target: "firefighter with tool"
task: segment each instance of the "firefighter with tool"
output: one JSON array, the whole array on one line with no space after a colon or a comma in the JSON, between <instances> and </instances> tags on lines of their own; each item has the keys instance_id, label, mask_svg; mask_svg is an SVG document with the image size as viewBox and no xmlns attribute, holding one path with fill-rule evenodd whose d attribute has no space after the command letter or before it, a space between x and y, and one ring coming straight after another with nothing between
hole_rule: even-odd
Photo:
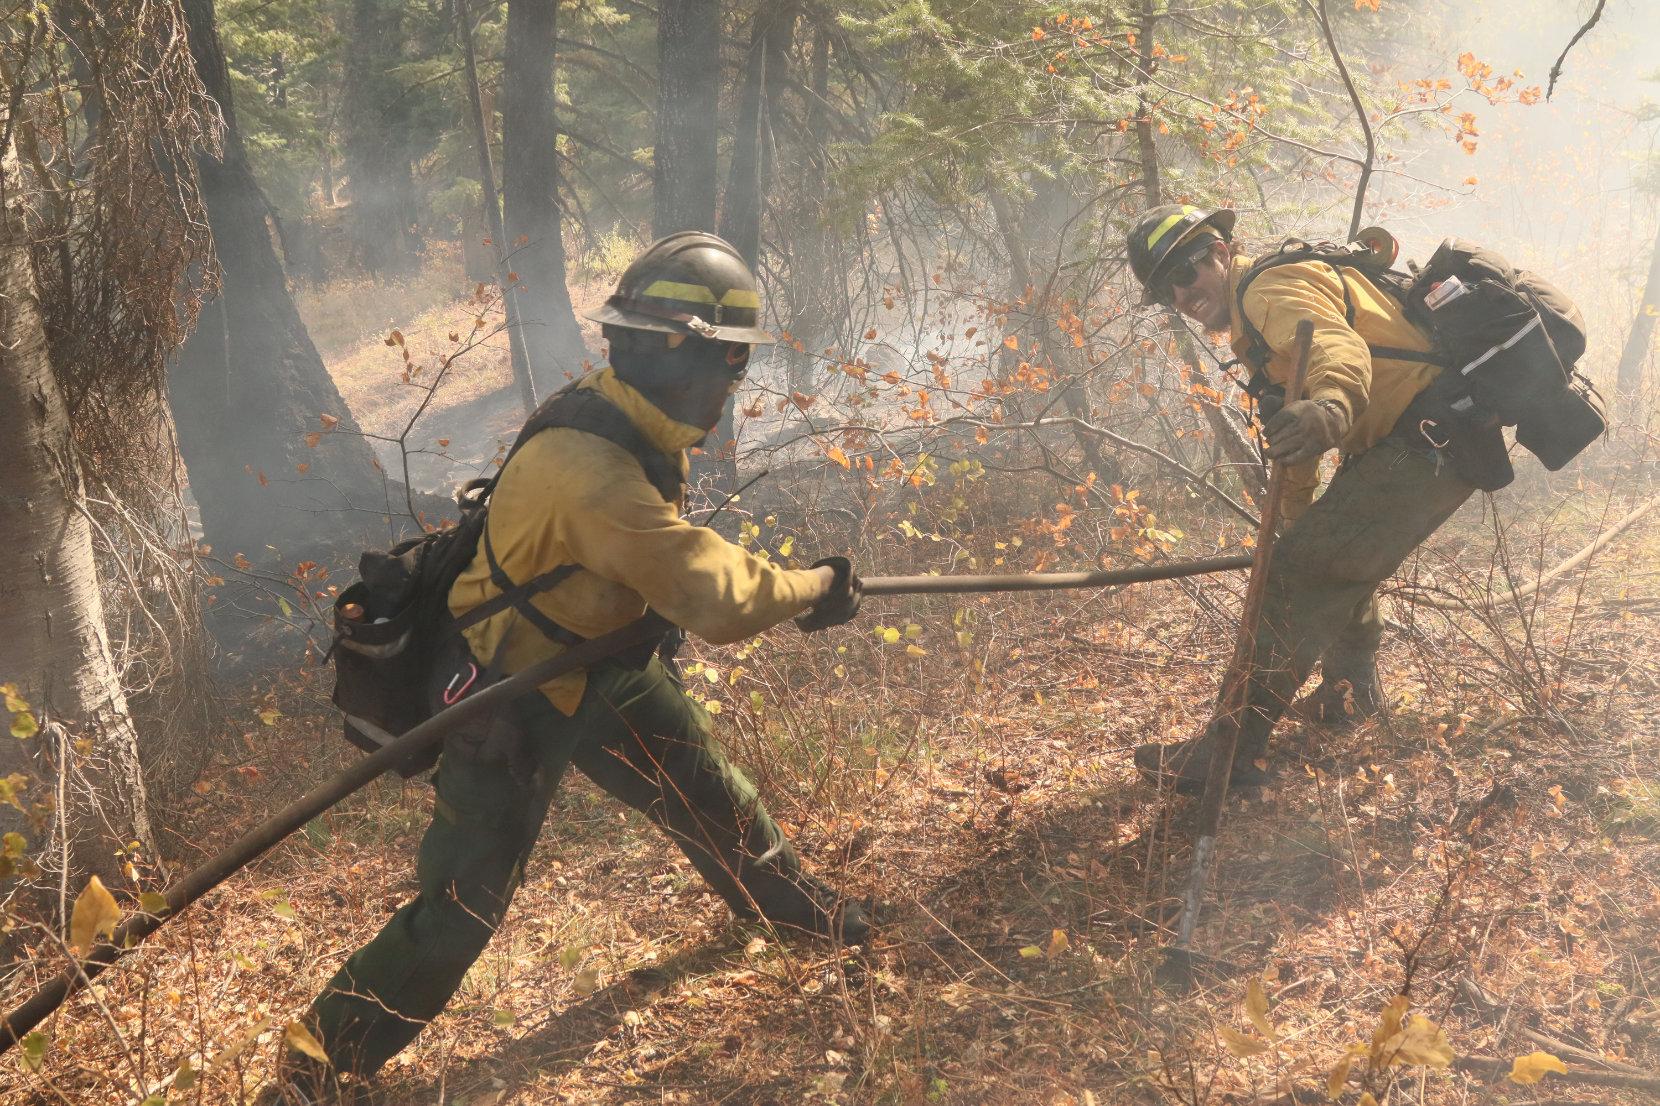
<instances>
[{"instance_id":1,"label":"firefighter with tool","mask_svg":"<svg viewBox=\"0 0 1660 1106\"><path fill-rule=\"evenodd\" d=\"M1232 776L1235 785L1265 782L1270 732L1318 662L1323 680L1301 709L1314 720L1343 724L1378 713L1383 705L1376 660L1383 628L1374 592L1475 490L1406 425L1401 415L1440 373L1429 339L1407 319L1399 302L1376 285L1359 268L1312 261L1257 267L1232 242L1235 212L1165 204L1143 214L1126 241L1132 270L1144 289L1143 304L1171 307L1212 333L1226 333L1237 356L1254 370L1269 458L1288 466L1284 529L1269 575ZM1150 744L1137 748L1134 761L1143 774L1190 792L1203 788L1217 721L1198 737L1170 745ZM1273 391L1291 376L1293 334L1302 319L1314 324L1305 398L1275 404ZM1321 458L1336 448L1342 464L1322 495L1316 496Z\"/></svg>"},{"instance_id":2,"label":"firefighter with tool","mask_svg":"<svg viewBox=\"0 0 1660 1106\"><path fill-rule=\"evenodd\" d=\"M714 235L686 231L657 241L627 268L611 298L593 314L609 344L610 366L579 381L579 399L627 422L600 435L573 418L522 437L495 487L479 552L448 593L456 617L557 566L574 565L558 583L467 628L459 654L436 678L447 704L494 659L502 675L518 672L575 643L616 630L650 608L673 624L716 644L737 641L792 617L808 632L845 622L858 611L860 586L845 557L802 570L780 569L680 516L686 450L706 437L745 375L752 346L774 341L760 326L757 283L736 249ZM328 1066L290 1051L270 1103L332 1102L341 1072L361 1081L407 1045L447 1004L506 912L567 764L657 823L737 915L859 946L871 928L865 910L806 873L749 781L715 748L707 713L687 696L671 667L652 651L565 674L446 739L436 781L435 813L418 852L419 893L341 968L312 1007L308 1024L330 1057Z\"/></svg>"}]
</instances>

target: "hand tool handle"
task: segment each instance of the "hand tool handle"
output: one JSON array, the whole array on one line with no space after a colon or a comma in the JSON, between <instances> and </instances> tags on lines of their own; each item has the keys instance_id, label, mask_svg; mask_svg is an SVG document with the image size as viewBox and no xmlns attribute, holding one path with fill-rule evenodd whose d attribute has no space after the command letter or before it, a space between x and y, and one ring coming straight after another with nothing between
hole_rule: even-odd
<instances>
[{"instance_id":1,"label":"hand tool handle","mask_svg":"<svg viewBox=\"0 0 1660 1106\"><path fill-rule=\"evenodd\" d=\"M1087 572L969 575L871 577L861 579L863 596L1013 592L1055 590L1100 587L1186 577L1246 568L1253 564L1253 556L1235 556L1140 566L1124 569Z\"/></svg>"},{"instance_id":2,"label":"hand tool handle","mask_svg":"<svg viewBox=\"0 0 1660 1106\"><path fill-rule=\"evenodd\" d=\"M569 671L588 666L662 634L669 624L652 612L614 631L579 643L445 709L317 787L249 831L163 892L167 907L161 913L135 913L117 925L111 941L95 946L84 960L66 970L0 1019L0 1054L6 1051L97 975L176 914L322 812L474 716L513 699Z\"/></svg>"}]
</instances>

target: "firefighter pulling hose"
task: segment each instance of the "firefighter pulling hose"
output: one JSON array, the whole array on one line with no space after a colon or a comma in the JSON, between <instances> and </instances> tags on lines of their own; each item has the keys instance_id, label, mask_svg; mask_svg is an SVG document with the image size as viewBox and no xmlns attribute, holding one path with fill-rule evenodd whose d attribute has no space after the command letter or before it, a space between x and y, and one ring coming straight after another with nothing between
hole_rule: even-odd
<instances>
[{"instance_id":1,"label":"firefighter pulling hose","mask_svg":"<svg viewBox=\"0 0 1660 1106\"><path fill-rule=\"evenodd\" d=\"M66 972L0 1019L0 1054L7 1050L86 984L181 911L326 810L441 739L452 730L511 699L572 671L660 638L669 624L650 614L610 634L583 642L483 691L460 700L398 738L383 734L385 743L339 776L317 787L252 829L163 892L167 910L158 914L133 914L118 926L111 941L96 946L78 968ZM1013 574L1008 575L875 577L861 582L864 596L995 593L1108 587L1249 569L1252 557L1240 556L1094 572Z\"/></svg>"}]
</instances>

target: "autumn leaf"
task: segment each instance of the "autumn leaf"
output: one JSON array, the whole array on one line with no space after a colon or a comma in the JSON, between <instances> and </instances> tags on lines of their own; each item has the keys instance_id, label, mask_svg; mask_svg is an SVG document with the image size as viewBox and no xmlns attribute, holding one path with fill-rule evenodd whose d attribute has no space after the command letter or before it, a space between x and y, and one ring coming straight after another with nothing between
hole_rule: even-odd
<instances>
[{"instance_id":1,"label":"autumn leaf","mask_svg":"<svg viewBox=\"0 0 1660 1106\"><path fill-rule=\"evenodd\" d=\"M310 1058L326 1065L332 1063L320 1042L301 1022L289 1022L284 1031L284 1043L290 1048Z\"/></svg>"},{"instance_id":2,"label":"autumn leaf","mask_svg":"<svg viewBox=\"0 0 1660 1106\"><path fill-rule=\"evenodd\" d=\"M851 462L843 450L838 447L830 447L827 451L827 457L845 469L851 468Z\"/></svg>"},{"instance_id":3,"label":"autumn leaf","mask_svg":"<svg viewBox=\"0 0 1660 1106\"><path fill-rule=\"evenodd\" d=\"M1546 1074L1553 1072L1564 1075L1569 1074L1567 1066L1555 1055L1542 1051L1536 1051L1526 1055L1516 1057L1508 1077L1512 1082L1523 1085L1530 1085L1540 1082Z\"/></svg>"},{"instance_id":4,"label":"autumn leaf","mask_svg":"<svg viewBox=\"0 0 1660 1106\"><path fill-rule=\"evenodd\" d=\"M1343 1057L1331 1070L1328 1076L1326 1088L1327 1099L1335 1102L1342 1094L1356 1056L1351 1052Z\"/></svg>"},{"instance_id":5,"label":"autumn leaf","mask_svg":"<svg viewBox=\"0 0 1660 1106\"><path fill-rule=\"evenodd\" d=\"M1018 349L1019 340L1017 335L1007 335L1003 341L1003 345L1010 350Z\"/></svg>"},{"instance_id":6,"label":"autumn leaf","mask_svg":"<svg viewBox=\"0 0 1660 1106\"><path fill-rule=\"evenodd\" d=\"M1277 1037L1277 1031L1268 1017L1268 1001L1260 978L1254 977L1249 981L1245 1007L1245 1011L1249 1020L1267 1039L1272 1040Z\"/></svg>"},{"instance_id":7,"label":"autumn leaf","mask_svg":"<svg viewBox=\"0 0 1660 1106\"><path fill-rule=\"evenodd\" d=\"M78 956L84 956L90 952L97 935L111 936L122 914L114 898L95 874L75 902L72 912L70 931L70 948Z\"/></svg>"},{"instance_id":8,"label":"autumn leaf","mask_svg":"<svg viewBox=\"0 0 1660 1106\"><path fill-rule=\"evenodd\" d=\"M1224 1045L1234 1056L1241 1058L1249 1058L1267 1051L1270 1046L1268 1042L1244 1034L1227 1026L1221 1026L1218 1031Z\"/></svg>"},{"instance_id":9,"label":"autumn leaf","mask_svg":"<svg viewBox=\"0 0 1660 1106\"><path fill-rule=\"evenodd\" d=\"M327 413L319 414L319 419L322 425L327 429L331 429L338 424L338 418Z\"/></svg>"},{"instance_id":10,"label":"autumn leaf","mask_svg":"<svg viewBox=\"0 0 1660 1106\"><path fill-rule=\"evenodd\" d=\"M305 439L305 443L308 448L316 448L320 441L322 434L318 431L307 432Z\"/></svg>"},{"instance_id":11,"label":"autumn leaf","mask_svg":"<svg viewBox=\"0 0 1660 1106\"><path fill-rule=\"evenodd\" d=\"M1022 958L1033 959L1039 958L1043 956L1043 950L1040 946L1034 945L1028 945L1019 949L1019 954Z\"/></svg>"},{"instance_id":12,"label":"autumn leaf","mask_svg":"<svg viewBox=\"0 0 1660 1106\"><path fill-rule=\"evenodd\" d=\"M1380 0L1354 0L1354 6L1355 10L1369 9L1374 12L1379 11Z\"/></svg>"},{"instance_id":13,"label":"autumn leaf","mask_svg":"<svg viewBox=\"0 0 1660 1106\"><path fill-rule=\"evenodd\" d=\"M1057 957L1068 950L1070 946L1069 940L1065 932L1060 929L1053 929L1046 951L1046 956L1051 959Z\"/></svg>"}]
</instances>

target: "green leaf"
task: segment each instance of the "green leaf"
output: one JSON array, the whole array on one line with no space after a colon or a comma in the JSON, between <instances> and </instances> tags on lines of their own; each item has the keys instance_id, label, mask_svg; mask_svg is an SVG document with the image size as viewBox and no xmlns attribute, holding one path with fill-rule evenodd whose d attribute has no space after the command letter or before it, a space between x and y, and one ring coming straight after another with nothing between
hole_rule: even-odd
<instances>
[{"instance_id":1,"label":"green leaf","mask_svg":"<svg viewBox=\"0 0 1660 1106\"><path fill-rule=\"evenodd\" d=\"M512 1011L504 1009L496 1009L492 1015L492 1022L494 1026L503 1028L513 1026L516 1021L516 1016Z\"/></svg>"},{"instance_id":2,"label":"green leaf","mask_svg":"<svg viewBox=\"0 0 1660 1106\"><path fill-rule=\"evenodd\" d=\"M26 739L38 733L39 727L33 715L25 711L14 715L11 722L10 731L13 737L20 739Z\"/></svg>"},{"instance_id":3,"label":"green leaf","mask_svg":"<svg viewBox=\"0 0 1660 1106\"><path fill-rule=\"evenodd\" d=\"M26 777L19 773L14 773L8 776L0 777L0 804L8 804L23 812L24 809L16 794L27 787L28 781Z\"/></svg>"},{"instance_id":4,"label":"green leaf","mask_svg":"<svg viewBox=\"0 0 1660 1106\"><path fill-rule=\"evenodd\" d=\"M27 846L27 839L21 834L14 831L5 833L0 839L0 857L11 859L22 858Z\"/></svg>"},{"instance_id":5,"label":"green leaf","mask_svg":"<svg viewBox=\"0 0 1660 1106\"><path fill-rule=\"evenodd\" d=\"M287 599L279 595L278 600L279 609L284 617L291 617L293 612L292 608Z\"/></svg>"},{"instance_id":6,"label":"green leaf","mask_svg":"<svg viewBox=\"0 0 1660 1106\"><path fill-rule=\"evenodd\" d=\"M198 1074L188 1057L181 1061L176 1070L172 1085L174 1090L183 1091L189 1091L196 1083Z\"/></svg>"},{"instance_id":7,"label":"green leaf","mask_svg":"<svg viewBox=\"0 0 1660 1106\"><path fill-rule=\"evenodd\" d=\"M42 1031L36 1030L27 1034L20 1043L19 1059L25 1070L32 1073L39 1072L43 1065L48 1039Z\"/></svg>"},{"instance_id":8,"label":"green leaf","mask_svg":"<svg viewBox=\"0 0 1660 1106\"><path fill-rule=\"evenodd\" d=\"M144 913L159 917L169 913L169 908L165 896L157 892L142 892L139 898L140 908Z\"/></svg>"}]
</instances>

